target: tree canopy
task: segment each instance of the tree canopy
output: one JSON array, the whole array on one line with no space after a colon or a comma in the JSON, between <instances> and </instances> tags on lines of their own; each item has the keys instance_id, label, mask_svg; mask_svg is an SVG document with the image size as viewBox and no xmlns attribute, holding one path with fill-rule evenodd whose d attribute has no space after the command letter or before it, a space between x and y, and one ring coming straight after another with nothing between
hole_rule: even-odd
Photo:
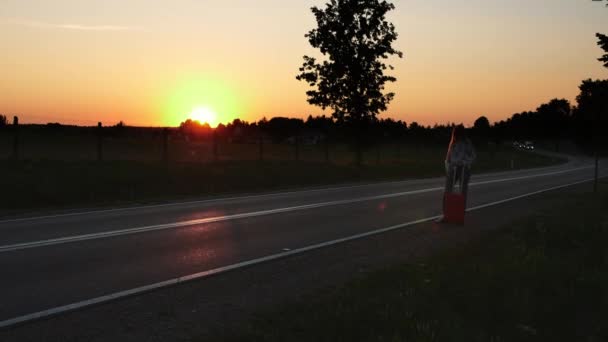
<instances>
[{"instance_id":1,"label":"tree canopy","mask_svg":"<svg viewBox=\"0 0 608 342\"><path fill-rule=\"evenodd\" d=\"M398 38L394 25L386 20L386 14L395 8L393 4L384 0L330 0L324 8L312 7L318 26L306 35L312 47L319 49L324 58L322 62L313 57L304 56L304 62L297 79L308 83L314 89L307 91L309 103L324 108L331 108L333 117L339 122L360 123L368 123L374 121L379 113L385 110L394 97L394 92L384 93L386 82L395 82L397 78L384 74L387 69L393 69L385 60L394 55L400 58L404 55L392 47L392 43Z\"/></svg>"},{"instance_id":2,"label":"tree canopy","mask_svg":"<svg viewBox=\"0 0 608 342\"><path fill-rule=\"evenodd\" d=\"M603 120L608 120L608 117L602 115L608 108L608 80L593 80L589 79L582 82L580 86L580 93L576 98L578 105L577 112L580 117L589 121L597 115Z\"/></svg>"},{"instance_id":3,"label":"tree canopy","mask_svg":"<svg viewBox=\"0 0 608 342\"><path fill-rule=\"evenodd\" d=\"M608 67L608 36L598 33L596 35L598 39L598 44L606 53L601 57L598 60L604 63L604 67Z\"/></svg>"},{"instance_id":4,"label":"tree canopy","mask_svg":"<svg viewBox=\"0 0 608 342\"><path fill-rule=\"evenodd\" d=\"M490 127L490 123L488 118L484 116L482 116L475 120L474 125L474 129L483 130L488 130Z\"/></svg>"},{"instance_id":5,"label":"tree canopy","mask_svg":"<svg viewBox=\"0 0 608 342\"><path fill-rule=\"evenodd\" d=\"M561 126L565 118L569 117L571 113L571 106L569 101L565 99L552 99L550 102L543 104L536 109L541 121L545 124L545 129L551 132L549 135L559 135L561 131L562 127Z\"/></svg>"}]
</instances>

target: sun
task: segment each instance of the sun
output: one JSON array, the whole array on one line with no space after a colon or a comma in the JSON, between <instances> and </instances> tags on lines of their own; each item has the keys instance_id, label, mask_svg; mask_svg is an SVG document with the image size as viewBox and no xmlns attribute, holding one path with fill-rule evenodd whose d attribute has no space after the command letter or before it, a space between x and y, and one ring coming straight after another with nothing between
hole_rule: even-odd
<instances>
[{"instance_id":1,"label":"sun","mask_svg":"<svg viewBox=\"0 0 608 342\"><path fill-rule=\"evenodd\" d=\"M190 119L200 122L202 124L206 123L213 127L217 126L217 115L214 111L207 107L197 107L192 110L189 116Z\"/></svg>"}]
</instances>

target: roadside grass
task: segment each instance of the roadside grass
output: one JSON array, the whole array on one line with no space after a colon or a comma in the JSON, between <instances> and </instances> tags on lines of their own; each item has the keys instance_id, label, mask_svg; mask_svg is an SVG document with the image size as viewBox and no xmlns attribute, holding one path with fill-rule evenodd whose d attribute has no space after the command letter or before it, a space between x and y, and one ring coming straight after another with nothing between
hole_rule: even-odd
<instances>
[{"instance_id":1,"label":"roadside grass","mask_svg":"<svg viewBox=\"0 0 608 342\"><path fill-rule=\"evenodd\" d=\"M218 336L218 340L234 341L485 341L608 341L608 212L608 186L604 182L600 198L588 194L564 198L562 206L513 223L507 227L460 248L444 252L422 263L405 264L361 277L341 287L324 290L289 303L269 313L261 313L242 330L229 336Z\"/></svg>"},{"instance_id":2,"label":"roadside grass","mask_svg":"<svg viewBox=\"0 0 608 342\"><path fill-rule=\"evenodd\" d=\"M250 161L244 160L209 162L171 162L167 164L153 161L112 160L100 162L79 160L66 161L44 160L0 161L0 215L40 209L54 209L156 202L174 199L197 198L211 195L245 193L338 184L406 179L439 176L443 175L443 148L401 148L397 150L391 147L380 151L382 159L377 163L373 155L366 154L366 162L361 168L348 163L332 163L285 160ZM484 172L510 169L513 158L515 168L541 167L558 163L562 160L505 148L496 152L480 151L474 172ZM345 150L334 158L343 158L349 151Z\"/></svg>"}]
</instances>

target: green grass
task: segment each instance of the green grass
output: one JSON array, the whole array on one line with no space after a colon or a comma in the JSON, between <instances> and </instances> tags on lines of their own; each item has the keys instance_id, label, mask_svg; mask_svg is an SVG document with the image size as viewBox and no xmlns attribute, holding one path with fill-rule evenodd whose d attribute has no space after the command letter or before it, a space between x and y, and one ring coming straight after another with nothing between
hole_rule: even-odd
<instances>
[{"instance_id":1,"label":"green grass","mask_svg":"<svg viewBox=\"0 0 608 342\"><path fill-rule=\"evenodd\" d=\"M371 274L338 288L322 291L260 316L243 330L223 340L232 341L506 341L608 341L608 210L608 188L605 184L601 199L590 194L563 198L563 206L519 221L466 246L436 256L422 264L407 264Z\"/></svg>"},{"instance_id":2,"label":"green grass","mask_svg":"<svg viewBox=\"0 0 608 342\"><path fill-rule=\"evenodd\" d=\"M0 162L0 188L3 194L0 198L0 207L5 213L44 208L59 208L136 203L222 194L251 192L345 183L378 181L436 176L443 175L443 148L429 148L423 149L400 147L381 149L380 160L375 160L376 154L373 150L366 154L366 164L358 168L349 163L329 163L309 161L277 160L268 160L261 162L253 160L242 160L211 162L172 162L167 165L157 161L108 161L100 162L81 160L63 161L51 160L27 160L16 162L5 160ZM473 172L481 172L510 169L512 158L516 168L544 166L560 162L560 160L508 149L494 153L481 151ZM334 157L347 156L349 150L333 151ZM303 155L310 151L303 149Z\"/></svg>"}]
</instances>

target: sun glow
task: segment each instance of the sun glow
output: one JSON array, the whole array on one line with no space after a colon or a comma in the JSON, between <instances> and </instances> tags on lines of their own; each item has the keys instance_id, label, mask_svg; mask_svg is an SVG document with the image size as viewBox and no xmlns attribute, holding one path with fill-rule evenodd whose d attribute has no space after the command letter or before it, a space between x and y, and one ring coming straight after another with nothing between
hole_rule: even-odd
<instances>
[{"instance_id":1,"label":"sun glow","mask_svg":"<svg viewBox=\"0 0 608 342\"><path fill-rule=\"evenodd\" d=\"M197 121L203 124L207 123L212 127L216 127L218 123L218 116L214 111L207 107L197 107L193 109L189 116L190 119Z\"/></svg>"},{"instance_id":2,"label":"sun glow","mask_svg":"<svg viewBox=\"0 0 608 342\"><path fill-rule=\"evenodd\" d=\"M238 117L243 118L245 111L243 104L247 102L247 92L233 87L230 83L225 80L228 76L218 75L185 73L171 76L172 78L162 82L162 94L156 98L161 102L157 103L163 112L163 123L172 126L177 126L187 119L196 120L203 124L206 122L211 126L215 127L221 123L225 124Z\"/></svg>"}]
</instances>

